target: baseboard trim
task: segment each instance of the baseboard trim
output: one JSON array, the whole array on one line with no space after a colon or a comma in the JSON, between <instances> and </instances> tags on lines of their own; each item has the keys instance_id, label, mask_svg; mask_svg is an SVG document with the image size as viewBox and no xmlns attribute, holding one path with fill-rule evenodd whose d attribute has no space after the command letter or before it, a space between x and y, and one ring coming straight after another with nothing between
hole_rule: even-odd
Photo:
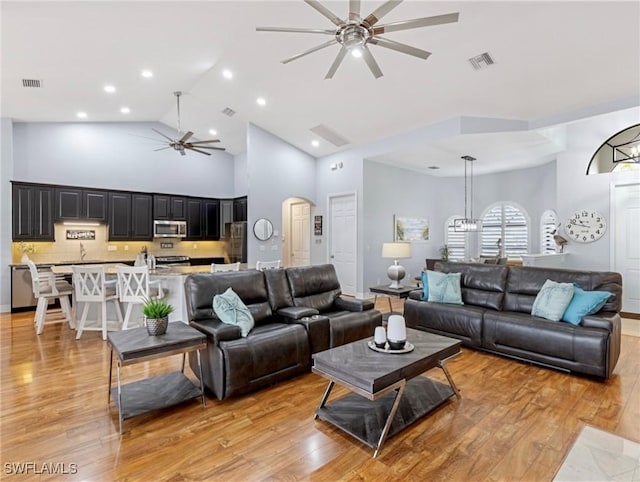
<instances>
[{"instance_id":1,"label":"baseboard trim","mask_svg":"<svg viewBox=\"0 0 640 482\"><path fill-rule=\"evenodd\" d=\"M11 306L10 304L6 304L4 305L0 305L0 313L7 313L11 312Z\"/></svg>"},{"instance_id":2,"label":"baseboard trim","mask_svg":"<svg viewBox=\"0 0 640 482\"><path fill-rule=\"evenodd\" d=\"M620 312L620 316L624 318L628 318L633 319L640 320L640 313L634 313Z\"/></svg>"}]
</instances>

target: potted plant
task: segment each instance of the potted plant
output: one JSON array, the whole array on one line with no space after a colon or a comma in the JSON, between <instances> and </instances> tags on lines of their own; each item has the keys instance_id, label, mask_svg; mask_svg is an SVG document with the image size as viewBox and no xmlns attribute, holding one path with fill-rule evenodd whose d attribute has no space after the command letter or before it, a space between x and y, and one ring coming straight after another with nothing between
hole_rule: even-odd
<instances>
[{"instance_id":1,"label":"potted plant","mask_svg":"<svg viewBox=\"0 0 640 482\"><path fill-rule=\"evenodd\" d=\"M162 335L166 333L168 322L168 315L173 312L175 308L170 304L164 300L156 298L151 298L149 299L145 299L142 310L145 318L145 325L150 336Z\"/></svg>"},{"instance_id":2,"label":"potted plant","mask_svg":"<svg viewBox=\"0 0 640 482\"><path fill-rule=\"evenodd\" d=\"M441 258L444 261L448 261L449 257L449 249L447 245L445 244L439 250Z\"/></svg>"}]
</instances>

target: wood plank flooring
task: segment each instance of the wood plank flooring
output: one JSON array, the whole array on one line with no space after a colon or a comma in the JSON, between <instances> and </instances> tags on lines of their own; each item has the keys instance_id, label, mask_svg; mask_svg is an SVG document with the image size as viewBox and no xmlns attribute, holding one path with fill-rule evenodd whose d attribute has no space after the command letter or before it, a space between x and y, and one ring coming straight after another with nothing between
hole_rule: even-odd
<instances>
[{"instance_id":1,"label":"wood plank flooring","mask_svg":"<svg viewBox=\"0 0 640 482\"><path fill-rule=\"evenodd\" d=\"M326 385L325 380L311 373L241 398L224 401L209 399L203 408L197 399L172 408L125 420L125 434L119 435L117 412L113 402L107 403L109 349L98 332L87 332L76 342L73 331L62 325L46 326L42 335L36 335L32 324L33 313L0 316L1 398L1 478L8 478L7 464L33 462L36 468L18 480L172 480L256 481L261 480L366 481L388 480L427 481L443 480L460 481L550 481L582 426L588 424L640 442L640 337L623 336L621 357L613 377L606 383L521 363L467 349L447 365L463 395L461 400L452 399L433 413L386 442L377 459L372 459L372 450L324 422L312 418ZM181 356L125 367L122 374L125 382L180 369ZM35 474L56 464L78 464L76 474ZM444 375L436 369L427 374L444 382ZM387 299L378 298L378 309L388 310ZM336 388L332 397L348 393L345 389ZM401 308L400 300L394 300L394 311Z\"/></svg>"}]
</instances>

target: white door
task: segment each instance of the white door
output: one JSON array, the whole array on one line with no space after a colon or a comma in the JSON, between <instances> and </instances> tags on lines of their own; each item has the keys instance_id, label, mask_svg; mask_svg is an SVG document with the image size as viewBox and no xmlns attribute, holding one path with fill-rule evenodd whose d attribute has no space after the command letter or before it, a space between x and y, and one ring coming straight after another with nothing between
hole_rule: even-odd
<instances>
[{"instance_id":1,"label":"white door","mask_svg":"<svg viewBox=\"0 0 640 482\"><path fill-rule=\"evenodd\" d=\"M640 313L640 244L638 240L640 236L640 184L630 184L614 186L614 215L615 219L614 234L615 245L614 250L614 271L622 273L623 283L622 311L629 313Z\"/></svg>"},{"instance_id":2,"label":"white door","mask_svg":"<svg viewBox=\"0 0 640 482\"><path fill-rule=\"evenodd\" d=\"M356 194L329 197L329 216L330 220L329 229L329 262L334 264L343 294L355 296L357 287L356 279L357 267L356 249L357 229Z\"/></svg>"},{"instance_id":3,"label":"white door","mask_svg":"<svg viewBox=\"0 0 640 482\"><path fill-rule=\"evenodd\" d=\"M311 264L310 259L310 203L295 203L291 205L291 213L290 217L291 223L291 233L290 237L291 243L291 247L290 251L291 255L290 266L307 266Z\"/></svg>"}]
</instances>

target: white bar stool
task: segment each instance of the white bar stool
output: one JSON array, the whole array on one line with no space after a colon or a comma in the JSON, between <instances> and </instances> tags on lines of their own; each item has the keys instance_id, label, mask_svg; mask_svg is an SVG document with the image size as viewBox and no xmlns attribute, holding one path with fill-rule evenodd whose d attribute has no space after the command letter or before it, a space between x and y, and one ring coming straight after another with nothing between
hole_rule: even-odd
<instances>
[{"instance_id":1,"label":"white bar stool","mask_svg":"<svg viewBox=\"0 0 640 482\"><path fill-rule=\"evenodd\" d=\"M211 266L211 272L213 273L220 272L224 272L239 271L240 265L239 261L235 263L221 264L212 263Z\"/></svg>"},{"instance_id":2,"label":"white bar stool","mask_svg":"<svg viewBox=\"0 0 640 482\"><path fill-rule=\"evenodd\" d=\"M122 328L127 330L129 327L133 306L137 304L144 304L147 299L154 298L164 298L164 293L159 280L153 281L149 281L149 271L147 266L136 266L132 267L126 266L117 266L117 281L119 301L123 303L128 303L125 313Z\"/></svg>"},{"instance_id":3,"label":"white bar stool","mask_svg":"<svg viewBox=\"0 0 640 482\"><path fill-rule=\"evenodd\" d=\"M69 298L72 294L73 289L71 285L62 279L57 278L53 272L48 272L38 271L32 260L27 260L32 280L32 288L34 296L37 300L37 306L34 320L36 332L38 335L42 333L45 324L68 322L71 329L76 327L69 302ZM57 313L47 319L47 311L49 301L59 297L62 314L62 318L59 317Z\"/></svg>"},{"instance_id":4,"label":"white bar stool","mask_svg":"<svg viewBox=\"0 0 640 482\"><path fill-rule=\"evenodd\" d=\"M116 280L105 281L105 275L104 266L100 265L77 266L73 264L73 281L75 289L75 303L85 303L80 320L78 324L76 339L79 339L82 335L83 331L102 331L102 336L105 341L107 338L108 321L107 318L107 302L111 301L114 303L118 324L122 325L123 320L118 299ZM89 307L91 303L100 303L99 320L99 326L85 327L87 318Z\"/></svg>"}]
</instances>

